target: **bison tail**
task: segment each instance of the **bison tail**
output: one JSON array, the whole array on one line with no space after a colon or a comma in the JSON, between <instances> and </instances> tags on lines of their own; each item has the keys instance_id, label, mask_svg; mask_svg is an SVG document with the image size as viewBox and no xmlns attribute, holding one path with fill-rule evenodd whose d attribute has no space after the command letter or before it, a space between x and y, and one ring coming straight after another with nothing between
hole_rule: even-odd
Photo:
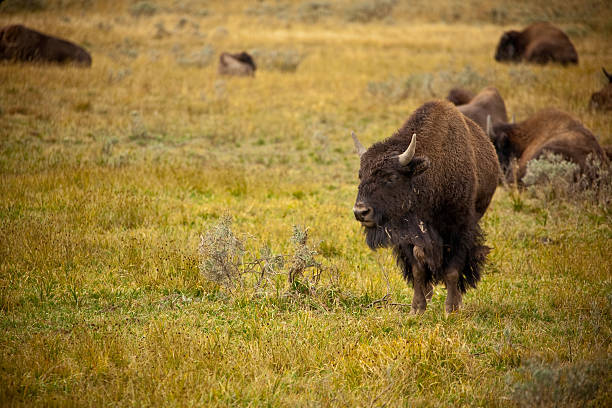
<instances>
[{"instance_id":1,"label":"bison tail","mask_svg":"<svg viewBox=\"0 0 612 408\"><path fill-rule=\"evenodd\" d=\"M470 239L468 239L464 242L467 244L465 261L463 269L460 274L458 285L461 293L465 293L469 287L475 288L481 277L481 271L485 263L487 254L490 252L490 248L484 244L484 234L478 225L472 232Z\"/></svg>"}]
</instances>

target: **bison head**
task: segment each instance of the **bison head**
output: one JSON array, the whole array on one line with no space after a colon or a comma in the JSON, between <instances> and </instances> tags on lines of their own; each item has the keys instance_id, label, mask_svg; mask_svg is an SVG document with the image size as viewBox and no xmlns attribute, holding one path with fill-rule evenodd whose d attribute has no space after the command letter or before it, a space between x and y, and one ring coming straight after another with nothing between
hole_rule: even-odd
<instances>
[{"instance_id":1,"label":"bison head","mask_svg":"<svg viewBox=\"0 0 612 408\"><path fill-rule=\"evenodd\" d=\"M503 34L496 49L495 58L496 61L516 61L520 59L520 55L518 54L517 43L518 38L520 34L518 31L508 31Z\"/></svg>"},{"instance_id":2,"label":"bison head","mask_svg":"<svg viewBox=\"0 0 612 408\"><path fill-rule=\"evenodd\" d=\"M371 248L386 246L395 240L393 236L395 230L401 227L403 220L411 218L409 214L416 199L415 195L419 191L412 186L414 179L429 168L430 160L424 156L415 156L417 139L414 133L409 145L403 152L383 143L377 143L366 151L353 133L354 142L361 159L359 174L360 183L356 200L353 210L355 218L365 227L366 241Z\"/></svg>"},{"instance_id":3,"label":"bison head","mask_svg":"<svg viewBox=\"0 0 612 408\"><path fill-rule=\"evenodd\" d=\"M503 124L499 124L491 128L490 132L487 132L495 148L501 168L505 172L507 172L512 158L517 156L510 139L510 135L516 125L513 123L509 124L505 123Z\"/></svg>"},{"instance_id":4,"label":"bison head","mask_svg":"<svg viewBox=\"0 0 612 408\"><path fill-rule=\"evenodd\" d=\"M248 53L243 51L244 52L242 52L238 54L234 54L234 57L238 60L248 65L255 71L257 68L253 59Z\"/></svg>"}]
</instances>

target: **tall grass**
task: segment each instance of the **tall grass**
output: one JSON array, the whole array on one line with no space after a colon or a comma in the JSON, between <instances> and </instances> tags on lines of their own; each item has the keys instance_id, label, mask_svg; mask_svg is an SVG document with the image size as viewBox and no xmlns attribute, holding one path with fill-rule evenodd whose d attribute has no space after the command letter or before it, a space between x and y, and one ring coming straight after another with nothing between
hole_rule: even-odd
<instances>
[{"instance_id":1,"label":"tall grass","mask_svg":"<svg viewBox=\"0 0 612 408\"><path fill-rule=\"evenodd\" d=\"M428 311L418 318L407 314L412 295L388 251L370 252L351 213L357 183L358 157L353 153L349 130L357 131L366 146L392 134L416 107L456 86L497 86L517 120L549 105L575 114L604 143L612 143L612 117L588 110L590 93L600 88L600 66L612 66L609 8L602 2L554 2L551 6L529 2L394 2L385 15L362 22L347 19L352 2L266 2L248 6L242 2L148 1L155 13L129 13L146 2L38 1L37 10L12 8L7 0L0 7L0 26L17 22L82 43L94 56L91 69L0 63L0 406L82 405L196 406L413 406L610 405L610 374L612 221L609 200L533 194L500 186L482 223L492 251L479 288L466 293L462 312L444 316L445 288L437 287ZM501 32L542 16L567 29L581 57L578 67L499 65L491 58ZM249 287L228 290L202 271L210 257L199 249L203 238L228 215L232 217L231 232L241 239L244 255L239 266L283 255L284 264L260 263L274 273L263 294ZM216 75L216 57L221 51L262 50L256 78L221 78ZM299 265L305 273L290 283L289 272Z\"/></svg>"}]
</instances>

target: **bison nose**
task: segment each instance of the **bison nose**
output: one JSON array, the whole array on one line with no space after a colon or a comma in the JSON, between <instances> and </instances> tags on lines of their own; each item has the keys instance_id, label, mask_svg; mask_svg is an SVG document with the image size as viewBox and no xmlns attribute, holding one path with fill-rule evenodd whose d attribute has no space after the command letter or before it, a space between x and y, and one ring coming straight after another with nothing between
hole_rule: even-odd
<instances>
[{"instance_id":1,"label":"bison nose","mask_svg":"<svg viewBox=\"0 0 612 408\"><path fill-rule=\"evenodd\" d=\"M353 211L356 219L361 222L365 221L370 219L373 211L372 208L367 206L362 203L358 203L353 207Z\"/></svg>"}]
</instances>

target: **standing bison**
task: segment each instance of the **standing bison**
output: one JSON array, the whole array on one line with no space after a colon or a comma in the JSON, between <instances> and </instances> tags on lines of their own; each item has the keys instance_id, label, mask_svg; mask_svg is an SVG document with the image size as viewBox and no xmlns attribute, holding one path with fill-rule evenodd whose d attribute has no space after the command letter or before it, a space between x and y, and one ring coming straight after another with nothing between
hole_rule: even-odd
<instances>
[{"instance_id":1,"label":"standing bison","mask_svg":"<svg viewBox=\"0 0 612 408\"><path fill-rule=\"evenodd\" d=\"M487 87L480 92L469 101L469 103L458 106L458 110L463 114L471 119L476 123L490 136L491 127L499 124L508 122L507 112L503 98L495 87Z\"/></svg>"},{"instance_id":2,"label":"standing bison","mask_svg":"<svg viewBox=\"0 0 612 408\"><path fill-rule=\"evenodd\" d=\"M596 110L608 111L612 110L612 75L607 72L604 67L602 69L604 74L608 80L608 84L598 92L594 92L591 96L589 107Z\"/></svg>"},{"instance_id":3,"label":"standing bison","mask_svg":"<svg viewBox=\"0 0 612 408\"><path fill-rule=\"evenodd\" d=\"M476 287L489 248L483 245L484 237L478 223L488 206L498 183L500 171L494 148L489 139L474 122L466 118L451 104L445 101L432 101L418 108L401 128L388 139L374 144L366 151L353 134L354 141L361 158L358 193L353 210L355 217L365 229L366 242L370 248L392 247L405 279L413 284L414 292L411 311L416 314L425 311L427 302L431 297L434 283L444 282L447 289L445 308L449 313L458 309L462 303L462 294L470 287Z\"/></svg>"},{"instance_id":4,"label":"standing bison","mask_svg":"<svg viewBox=\"0 0 612 408\"><path fill-rule=\"evenodd\" d=\"M83 48L68 41L39 32L28 28L22 25L11 25L0 28L0 60L12 60L30 62L73 63L87 67L91 66L92 60L90 54Z\"/></svg>"},{"instance_id":5,"label":"standing bison","mask_svg":"<svg viewBox=\"0 0 612 408\"><path fill-rule=\"evenodd\" d=\"M586 170L587 159L589 155L603 162L607 161L605 154L592 132L579 121L567 113L554 109L549 108L538 112L526 120L515 124L501 124L493 127L491 138L496 149L501 166L506 170L507 179L512 182L513 176L510 167L511 160L515 159L519 162L515 180L521 181L526 172L528 161L538 158L546 153L553 153L561 156L566 160L573 162L579 165L582 171Z\"/></svg>"},{"instance_id":6,"label":"standing bison","mask_svg":"<svg viewBox=\"0 0 612 408\"><path fill-rule=\"evenodd\" d=\"M221 75L246 76L254 76L255 74L256 66L250 54L243 52L236 54L232 54L224 52L220 56L218 68L218 73Z\"/></svg>"},{"instance_id":7,"label":"standing bison","mask_svg":"<svg viewBox=\"0 0 612 408\"><path fill-rule=\"evenodd\" d=\"M548 22L539 22L531 25L522 31L508 31L503 34L496 49L495 60L500 62L509 61L524 61L541 64L545 64L549 62L556 62L564 64L578 64L578 56L574 46L567 35L562 31Z\"/></svg>"}]
</instances>

